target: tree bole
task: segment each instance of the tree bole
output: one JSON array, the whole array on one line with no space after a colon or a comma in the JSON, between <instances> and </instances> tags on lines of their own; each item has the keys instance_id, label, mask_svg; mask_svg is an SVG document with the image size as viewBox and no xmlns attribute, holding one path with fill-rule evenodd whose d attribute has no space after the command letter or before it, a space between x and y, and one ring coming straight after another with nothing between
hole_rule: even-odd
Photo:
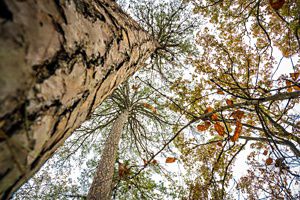
<instances>
[{"instance_id":1,"label":"tree bole","mask_svg":"<svg viewBox=\"0 0 300 200\"><path fill-rule=\"evenodd\" d=\"M105 143L102 155L97 167L97 170L95 175L86 200L110 200L111 198L112 182L113 184L114 167L116 160L116 158L118 147L122 133L123 128L126 123L128 119L129 111L125 111L121 113L113 124L111 130L107 139Z\"/></svg>"},{"instance_id":2,"label":"tree bole","mask_svg":"<svg viewBox=\"0 0 300 200\"><path fill-rule=\"evenodd\" d=\"M25 182L32 176L80 124L86 120L94 110L114 89L142 66L145 61L156 48L157 44L142 28L127 15L123 13L114 1L106 0L75 0L37 1L1 0L0 29L0 101L1 105L0 110L0 199L7 199Z\"/></svg>"}]
</instances>

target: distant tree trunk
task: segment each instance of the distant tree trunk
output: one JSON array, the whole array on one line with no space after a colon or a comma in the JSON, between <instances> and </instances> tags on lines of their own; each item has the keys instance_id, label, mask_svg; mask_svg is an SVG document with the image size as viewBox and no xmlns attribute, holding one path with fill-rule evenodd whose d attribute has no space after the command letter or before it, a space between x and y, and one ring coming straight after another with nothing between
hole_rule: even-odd
<instances>
[{"instance_id":1,"label":"distant tree trunk","mask_svg":"<svg viewBox=\"0 0 300 200\"><path fill-rule=\"evenodd\" d=\"M140 26L124 13L120 9L113 0L52 0L48 1L40 0L0 0L0 131L0 199L7 199L26 181L34 174L76 128L87 119L97 106L121 83L143 65L145 61L156 48L157 44Z\"/></svg>"},{"instance_id":2,"label":"distant tree trunk","mask_svg":"<svg viewBox=\"0 0 300 200\"><path fill-rule=\"evenodd\" d=\"M95 175L86 200L110 200L111 198L112 182L113 184L114 167L116 160L116 156L120 139L122 132L124 126L128 119L129 111L124 111L116 120L113 124L110 132L105 144L101 158L98 164L96 173Z\"/></svg>"}]
</instances>

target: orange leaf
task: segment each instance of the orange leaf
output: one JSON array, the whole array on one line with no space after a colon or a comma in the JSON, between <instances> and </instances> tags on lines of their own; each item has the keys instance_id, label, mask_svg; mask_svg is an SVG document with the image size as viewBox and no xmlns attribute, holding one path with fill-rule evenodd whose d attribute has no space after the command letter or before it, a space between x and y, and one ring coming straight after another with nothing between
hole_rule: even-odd
<instances>
[{"instance_id":1,"label":"orange leaf","mask_svg":"<svg viewBox=\"0 0 300 200\"><path fill-rule=\"evenodd\" d=\"M197 130L199 131L203 131L207 130L210 126L211 125L209 121L205 121L205 124L203 125L199 125L201 124L197 125Z\"/></svg>"},{"instance_id":2,"label":"orange leaf","mask_svg":"<svg viewBox=\"0 0 300 200\"><path fill-rule=\"evenodd\" d=\"M291 77L293 81L296 81L298 78L300 74L299 72L295 72L297 73L290 73L290 77Z\"/></svg>"},{"instance_id":3,"label":"orange leaf","mask_svg":"<svg viewBox=\"0 0 300 200\"><path fill-rule=\"evenodd\" d=\"M268 150L264 150L263 155L267 155L268 154Z\"/></svg>"},{"instance_id":4,"label":"orange leaf","mask_svg":"<svg viewBox=\"0 0 300 200\"><path fill-rule=\"evenodd\" d=\"M244 112L239 110L237 110L232 113L232 117L235 119L240 120L243 118L244 114Z\"/></svg>"},{"instance_id":5,"label":"orange leaf","mask_svg":"<svg viewBox=\"0 0 300 200\"><path fill-rule=\"evenodd\" d=\"M167 157L165 162L168 163L174 163L176 160L176 158L172 157Z\"/></svg>"},{"instance_id":6,"label":"orange leaf","mask_svg":"<svg viewBox=\"0 0 300 200\"><path fill-rule=\"evenodd\" d=\"M285 1L286 0L274 0L276 1L272 0L269 0L269 2L272 8L276 10L279 10L284 5Z\"/></svg>"},{"instance_id":7,"label":"orange leaf","mask_svg":"<svg viewBox=\"0 0 300 200\"><path fill-rule=\"evenodd\" d=\"M241 133L242 127L242 123L239 121L236 122L236 127L234 133L235 134L231 137L231 141L233 142L237 141L237 140L239 137Z\"/></svg>"},{"instance_id":8,"label":"orange leaf","mask_svg":"<svg viewBox=\"0 0 300 200\"><path fill-rule=\"evenodd\" d=\"M267 158L265 162L267 166L268 165L271 165L273 163L273 159L269 157L270 158Z\"/></svg>"},{"instance_id":9,"label":"orange leaf","mask_svg":"<svg viewBox=\"0 0 300 200\"><path fill-rule=\"evenodd\" d=\"M233 106L233 101L228 99L226 99L226 104L229 106Z\"/></svg>"},{"instance_id":10,"label":"orange leaf","mask_svg":"<svg viewBox=\"0 0 300 200\"><path fill-rule=\"evenodd\" d=\"M218 120L218 115L215 113L211 115L211 119L214 121Z\"/></svg>"},{"instance_id":11,"label":"orange leaf","mask_svg":"<svg viewBox=\"0 0 300 200\"><path fill-rule=\"evenodd\" d=\"M220 89L218 89L217 92L217 94L224 95L225 93Z\"/></svg>"},{"instance_id":12,"label":"orange leaf","mask_svg":"<svg viewBox=\"0 0 300 200\"><path fill-rule=\"evenodd\" d=\"M156 108L155 108L151 105L147 103L144 103L143 106L148 109L152 111L152 112L156 114L157 112Z\"/></svg>"},{"instance_id":13,"label":"orange leaf","mask_svg":"<svg viewBox=\"0 0 300 200\"><path fill-rule=\"evenodd\" d=\"M214 127L217 132L220 136L224 136L225 130L225 128L218 122L217 121L214 125Z\"/></svg>"},{"instance_id":14,"label":"orange leaf","mask_svg":"<svg viewBox=\"0 0 300 200\"><path fill-rule=\"evenodd\" d=\"M286 80L286 86L288 87L287 90L288 92L292 92L293 90L292 85L291 87L292 83L293 82Z\"/></svg>"},{"instance_id":15,"label":"orange leaf","mask_svg":"<svg viewBox=\"0 0 300 200\"><path fill-rule=\"evenodd\" d=\"M296 85L293 86L294 90L300 91L300 87Z\"/></svg>"},{"instance_id":16,"label":"orange leaf","mask_svg":"<svg viewBox=\"0 0 300 200\"><path fill-rule=\"evenodd\" d=\"M213 111L213 107L212 109L209 105L209 108L208 106L204 112L205 114L209 113Z\"/></svg>"}]
</instances>

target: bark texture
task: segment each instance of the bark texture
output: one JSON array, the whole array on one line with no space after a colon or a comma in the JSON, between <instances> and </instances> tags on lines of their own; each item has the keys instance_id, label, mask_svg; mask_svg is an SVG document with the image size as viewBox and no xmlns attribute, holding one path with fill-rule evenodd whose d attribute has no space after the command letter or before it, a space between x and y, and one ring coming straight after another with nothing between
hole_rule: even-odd
<instances>
[{"instance_id":1,"label":"bark texture","mask_svg":"<svg viewBox=\"0 0 300 200\"><path fill-rule=\"evenodd\" d=\"M77 127L88 118L93 111L113 90L117 86L138 69L155 49L157 45L133 20L121 11L114 1L106 0L45 0L41 1L31 0L0 0L0 139L0 199L8 199L13 192L31 177Z\"/></svg>"},{"instance_id":2,"label":"bark texture","mask_svg":"<svg viewBox=\"0 0 300 200\"><path fill-rule=\"evenodd\" d=\"M129 111L124 111L116 120L113 125L105 144L101 158L98 164L96 173L95 175L86 200L111 200L111 192L113 180L114 171L114 167L116 160L116 156L120 139L122 132L124 126L128 119Z\"/></svg>"}]
</instances>

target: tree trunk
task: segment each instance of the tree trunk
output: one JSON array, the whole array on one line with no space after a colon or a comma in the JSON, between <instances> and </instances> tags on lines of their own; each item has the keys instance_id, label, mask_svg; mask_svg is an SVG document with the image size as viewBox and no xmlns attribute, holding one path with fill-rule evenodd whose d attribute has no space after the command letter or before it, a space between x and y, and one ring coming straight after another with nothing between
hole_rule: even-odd
<instances>
[{"instance_id":1,"label":"tree trunk","mask_svg":"<svg viewBox=\"0 0 300 200\"><path fill-rule=\"evenodd\" d=\"M87 119L96 107L122 82L142 66L145 61L156 48L157 44L133 20L121 11L114 1L108 0L58 0L44 1L29 0L25 1L17 0L0 0L0 131L0 199L8 199L13 192L32 176L78 126Z\"/></svg>"},{"instance_id":2,"label":"tree trunk","mask_svg":"<svg viewBox=\"0 0 300 200\"><path fill-rule=\"evenodd\" d=\"M97 167L97 170L95 175L87 197L88 200L107 200L111 199L111 194L112 186L114 171L114 165L116 161L116 156L120 139L122 132L124 126L128 119L129 111L124 111L116 120L113 124L112 128L108 137L105 143L105 147L104 147L102 155Z\"/></svg>"}]
</instances>

